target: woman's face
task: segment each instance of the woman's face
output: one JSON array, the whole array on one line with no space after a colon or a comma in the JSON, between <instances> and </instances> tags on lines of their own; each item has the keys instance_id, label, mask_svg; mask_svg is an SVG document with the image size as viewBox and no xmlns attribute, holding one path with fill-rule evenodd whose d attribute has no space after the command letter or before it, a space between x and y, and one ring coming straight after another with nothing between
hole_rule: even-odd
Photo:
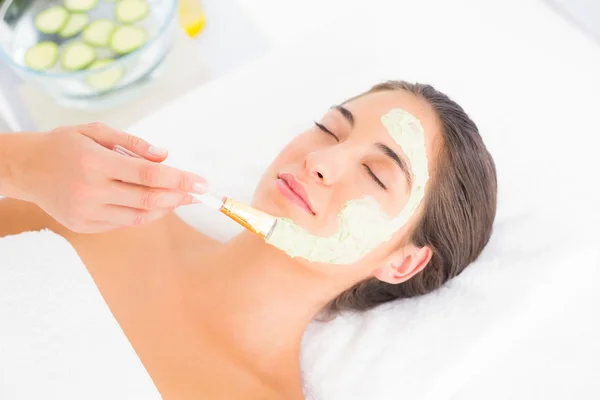
<instances>
[{"instance_id":1,"label":"woman's face","mask_svg":"<svg viewBox=\"0 0 600 400\"><path fill-rule=\"evenodd\" d=\"M290 219L313 234L325 236L332 235L338 229L337 216L346 202L369 195L376 199L391 217L398 215L405 205L410 195L411 166L403 150L393 139L382 124L380 118L393 108L400 108L409 112L419 119L425 131L425 140L430 176L434 165L434 144L439 128L434 112L426 101L406 91L394 90L368 94L330 109L311 128L300 134L283 149L265 172L254 195L253 205L273 215ZM376 262L392 250L388 242L370 252L364 261ZM396 235L389 243L397 243L405 235L413 217Z\"/></svg>"}]
</instances>

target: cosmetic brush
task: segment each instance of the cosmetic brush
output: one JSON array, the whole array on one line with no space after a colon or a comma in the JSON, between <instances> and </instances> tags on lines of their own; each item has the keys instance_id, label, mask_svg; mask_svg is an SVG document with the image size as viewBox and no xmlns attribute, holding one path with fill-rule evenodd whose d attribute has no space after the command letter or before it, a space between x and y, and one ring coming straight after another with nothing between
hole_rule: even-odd
<instances>
[{"instance_id":1,"label":"cosmetic brush","mask_svg":"<svg viewBox=\"0 0 600 400\"><path fill-rule=\"evenodd\" d=\"M216 211L220 212L250 231L254 233L265 240L269 238L275 227L277 222L277 218L254 208L244 203L225 196L218 195L209 191L203 194L188 193L198 200L205 206ZM138 155L118 145L112 149L117 153L128 156L138 158L143 158Z\"/></svg>"}]
</instances>

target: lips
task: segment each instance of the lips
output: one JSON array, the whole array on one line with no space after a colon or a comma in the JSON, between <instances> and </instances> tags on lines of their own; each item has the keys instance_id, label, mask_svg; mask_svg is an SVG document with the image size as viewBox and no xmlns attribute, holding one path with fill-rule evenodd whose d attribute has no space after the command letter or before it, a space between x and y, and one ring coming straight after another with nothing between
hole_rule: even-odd
<instances>
[{"instance_id":1,"label":"lips","mask_svg":"<svg viewBox=\"0 0 600 400\"><path fill-rule=\"evenodd\" d=\"M304 208L308 211L314 215L315 214L313 210L307 193L303 186L296 180L292 174L287 173L279 174L280 186L279 184L280 189L285 196L298 205Z\"/></svg>"}]
</instances>

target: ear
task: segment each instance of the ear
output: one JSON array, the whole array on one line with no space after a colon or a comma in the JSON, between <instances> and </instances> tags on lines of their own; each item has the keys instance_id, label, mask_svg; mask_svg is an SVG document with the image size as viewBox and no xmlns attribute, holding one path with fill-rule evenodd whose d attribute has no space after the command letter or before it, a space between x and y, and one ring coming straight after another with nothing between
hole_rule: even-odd
<instances>
[{"instance_id":1,"label":"ear","mask_svg":"<svg viewBox=\"0 0 600 400\"><path fill-rule=\"evenodd\" d=\"M392 254L385 262L384 266L374 271L373 275L380 280L392 284L398 284L407 281L426 267L432 256L432 250L428 247L419 248L414 246L409 246Z\"/></svg>"}]
</instances>

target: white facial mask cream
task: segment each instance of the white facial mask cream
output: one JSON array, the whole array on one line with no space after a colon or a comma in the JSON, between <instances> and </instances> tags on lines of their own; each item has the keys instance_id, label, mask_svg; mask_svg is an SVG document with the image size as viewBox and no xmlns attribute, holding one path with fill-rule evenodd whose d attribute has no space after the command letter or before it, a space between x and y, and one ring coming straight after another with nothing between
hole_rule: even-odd
<instances>
[{"instance_id":1,"label":"white facial mask cream","mask_svg":"<svg viewBox=\"0 0 600 400\"><path fill-rule=\"evenodd\" d=\"M401 109L393 109L381 117L381 121L390 135L403 150L409 160L412 171L412 189L407 203L399 215L393 218L384 213L379 203L371 196L348 201L338 216L338 230L334 235L327 237L312 235L289 219L279 218L266 242L282 250L292 257L301 257L313 262L319 262L331 264L350 264L356 262L377 246L391 239L392 235L397 231L409 220L424 197L425 187L429 178L424 132L419 120L411 114Z\"/></svg>"}]
</instances>

